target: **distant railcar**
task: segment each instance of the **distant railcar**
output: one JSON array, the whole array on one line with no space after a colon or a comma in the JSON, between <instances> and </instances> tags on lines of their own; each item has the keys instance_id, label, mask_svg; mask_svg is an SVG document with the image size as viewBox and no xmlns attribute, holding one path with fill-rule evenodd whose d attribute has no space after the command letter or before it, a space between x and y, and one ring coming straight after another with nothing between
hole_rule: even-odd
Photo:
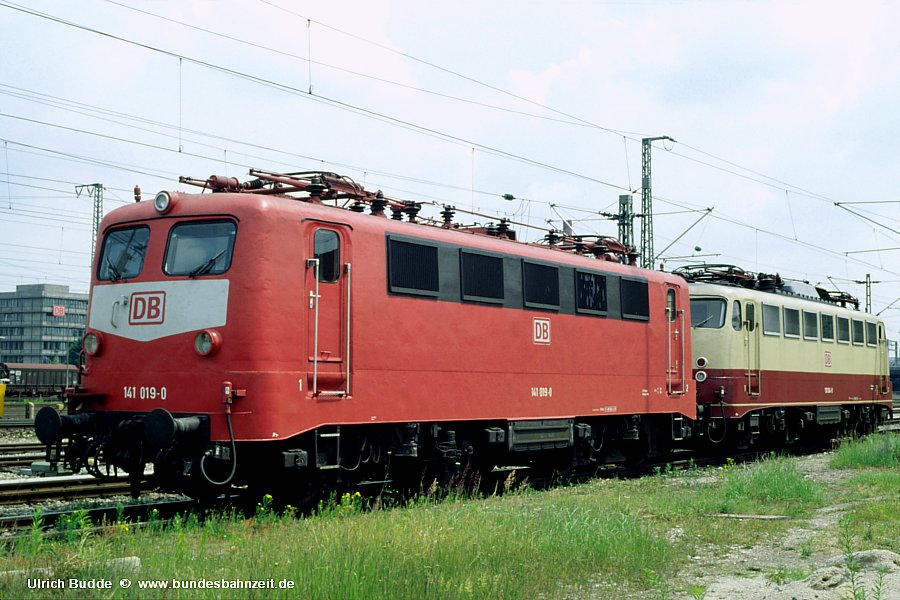
<instances>
[{"instance_id":1,"label":"distant railcar","mask_svg":"<svg viewBox=\"0 0 900 600\"><path fill-rule=\"evenodd\" d=\"M51 364L0 363L0 378L5 377L9 380L6 393L7 397L22 397L55 396L62 398L67 388L73 387L79 383L79 370L75 365Z\"/></svg>"},{"instance_id":2,"label":"distant railcar","mask_svg":"<svg viewBox=\"0 0 900 600\"><path fill-rule=\"evenodd\" d=\"M892 391L900 390L900 366L890 366L890 377L892 385Z\"/></svg>"}]
</instances>

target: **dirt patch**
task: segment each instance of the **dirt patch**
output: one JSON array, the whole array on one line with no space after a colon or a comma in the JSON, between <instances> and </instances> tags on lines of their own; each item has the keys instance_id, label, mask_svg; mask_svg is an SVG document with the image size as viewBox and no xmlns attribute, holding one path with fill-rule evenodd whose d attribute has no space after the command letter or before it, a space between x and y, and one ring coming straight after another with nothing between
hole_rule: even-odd
<instances>
[{"instance_id":1,"label":"dirt patch","mask_svg":"<svg viewBox=\"0 0 900 600\"><path fill-rule=\"evenodd\" d=\"M686 580L695 582L697 593L677 593L674 598L703 598L707 600L841 600L859 598L900 600L900 555L886 550L870 549L849 554L839 552L839 519L854 503L844 503L825 507L816 511L811 518L798 521L796 526L774 539L766 539L752 547L737 547L710 549L709 555L694 557L695 570ZM807 477L828 484L835 484L852 477L855 472L829 468L828 463L831 455L826 453L800 458L798 464ZM863 543L856 540L857 547Z\"/></svg>"}]
</instances>

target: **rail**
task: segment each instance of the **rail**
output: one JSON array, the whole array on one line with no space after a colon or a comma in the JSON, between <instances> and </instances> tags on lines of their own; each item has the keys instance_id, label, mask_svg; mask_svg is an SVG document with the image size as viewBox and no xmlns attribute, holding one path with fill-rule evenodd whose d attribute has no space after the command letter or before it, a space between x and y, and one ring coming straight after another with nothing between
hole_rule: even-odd
<instances>
[{"instance_id":1,"label":"rail","mask_svg":"<svg viewBox=\"0 0 900 600\"><path fill-rule=\"evenodd\" d=\"M0 506L5 506L23 504L33 504L49 500L63 500L89 498L101 498L113 496L130 494L131 488L129 481L124 479L113 481L102 481L90 476L64 476L57 477L9 480L0 481Z\"/></svg>"},{"instance_id":2,"label":"rail","mask_svg":"<svg viewBox=\"0 0 900 600\"><path fill-rule=\"evenodd\" d=\"M6 443L0 444L0 467L26 466L45 457L45 446L40 443L37 442L33 443Z\"/></svg>"}]
</instances>

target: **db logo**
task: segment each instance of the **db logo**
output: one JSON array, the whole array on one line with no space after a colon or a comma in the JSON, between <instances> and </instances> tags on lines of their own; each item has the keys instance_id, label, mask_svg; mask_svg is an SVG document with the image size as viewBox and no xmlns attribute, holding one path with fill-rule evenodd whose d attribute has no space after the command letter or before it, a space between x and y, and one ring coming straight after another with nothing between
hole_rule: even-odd
<instances>
[{"instance_id":1,"label":"db logo","mask_svg":"<svg viewBox=\"0 0 900 600\"><path fill-rule=\"evenodd\" d=\"M551 342L550 320L545 318L533 318L533 343L538 344L549 345Z\"/></svg>"},{"instance_id":2,"label":"db logo","mask_svg":"<svg viewBox=\"0 0 900 600\"><path fill-rule=\"evenodd\" d=\"M156 292L132 292L129 303L130 307L128 323L131 325L160 324L164 322L165 312L165 291L160 291Z\"/></svg>"}]
</instances>

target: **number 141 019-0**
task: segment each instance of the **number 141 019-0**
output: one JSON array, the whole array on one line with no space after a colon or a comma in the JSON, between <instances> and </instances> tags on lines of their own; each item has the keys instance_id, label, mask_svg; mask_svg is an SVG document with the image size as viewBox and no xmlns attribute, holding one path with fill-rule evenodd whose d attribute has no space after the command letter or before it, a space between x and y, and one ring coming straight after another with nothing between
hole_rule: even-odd
<instances>
[{"instance_id":1,"label":"number 141 019-0","mask_svg":"<svg viewBox=\"0 0 900 600\"><path fill-rule=\"evenodd\" d=\"M166 401L167 391L165 386L160 387L150 386L125 386L123 389L123 395L125 399L158 400Z\"/></svg>"}]
</instances>

